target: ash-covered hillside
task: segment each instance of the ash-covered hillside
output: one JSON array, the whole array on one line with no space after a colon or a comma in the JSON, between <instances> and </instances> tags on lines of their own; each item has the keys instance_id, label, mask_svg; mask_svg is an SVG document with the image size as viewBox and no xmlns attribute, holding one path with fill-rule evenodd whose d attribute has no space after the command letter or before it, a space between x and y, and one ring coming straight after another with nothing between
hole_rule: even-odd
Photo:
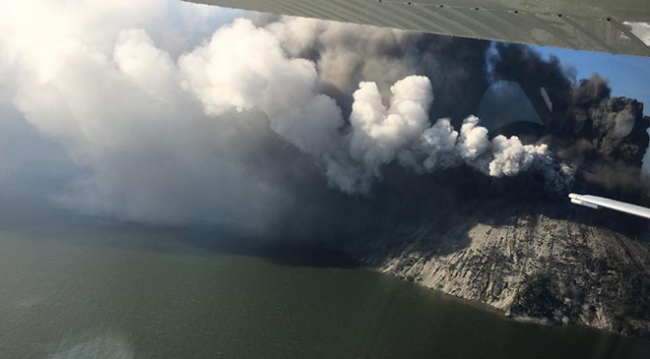
<instances>
[{"instance_id":1,"label":"ash-covered hillside","mask_svg":"<svg viewBox=\"0 0 650 359\"><path fill-rule=\"evenodd\" d=\"M650 244L646 221L612 212L597 211L543 198L543 193L532 194L531 178L512 179L485 193L486 183L473 193L469 182L452 184L447 177L440 185L440 195L430 195L430 205L419 209L417 215L404 210L413 206L395 204L395 213L377 220L377 226L360 239L346 242L346 248L364 263L385 272L455 296L485 303L501 310L507 315L519 318L531 318L549 324L580 324L636 336L648 336L650 332ZM476 176L455 173L456 178L470 178ZM390 219L396 218L396 212L403 216L393 223Z\"/></svg>"}]
</instances>

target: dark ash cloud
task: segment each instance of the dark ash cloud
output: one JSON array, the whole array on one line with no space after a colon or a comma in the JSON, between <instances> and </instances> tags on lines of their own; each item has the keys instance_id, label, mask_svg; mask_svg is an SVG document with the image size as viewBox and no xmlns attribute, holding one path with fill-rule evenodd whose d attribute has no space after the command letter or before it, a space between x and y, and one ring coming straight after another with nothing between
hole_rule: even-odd
<instances>
[{"instance_id":1,"label":"dark ash cloud","mask_svg":"<svg viewBox=\"0 0 650 359\"><path fill-rule=\"evenodd\" d=\"M46 197L80 211L132 221L159 224L202 224L240 228L258 233L320 233L324 227L336 233L364 227L378 218L401 218L436 201L451 203L469 192L478 197L502 192L500 183L522 182L516 198L560 199L572 188L644 188L639 173L648 142L648 119L644 117L642 104L630 99L612 97L606 81L597 76L580 81L556 59L546 60L527 47L298 18L252 16L232 21L214 8L157 0L110 4L89 0L70 5L76 11L66 11L44 0L11 4L11 17L0 15L0 68L3 102L14 118L62 148L71 170L63 185L49 191ZM488 106L481 120L476 115L487 90L498 91L503 82L522 90L495 94L530 100L521 119L528 120L532 108L541 123L503 120L497 106ZM413 209L396 213L389 208L401 200ZM46 20L35 15L40 13L51 13ZM18 180L23 174L4 172ZM222 26L211 25L222 16Z\"/></svg>"}]
</instances>

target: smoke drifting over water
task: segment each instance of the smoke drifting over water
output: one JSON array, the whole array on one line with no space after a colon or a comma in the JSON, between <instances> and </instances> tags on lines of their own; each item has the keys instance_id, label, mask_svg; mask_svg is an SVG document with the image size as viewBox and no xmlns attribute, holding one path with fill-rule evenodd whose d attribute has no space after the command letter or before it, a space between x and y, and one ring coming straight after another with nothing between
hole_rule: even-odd
<instances>
[{"instance_id":1,"label":"smoke drifting over water","mask_svg":"<svg viewBox=\"0 0 650 359\"><path fill-rule=\"evenodd\" d=\"M527 171L542 176L541 188L552 197L566 193L577 179L620 186L617 180L602 180L622 168L638 173L626 179L635 183L648 140L642 105L632 99L612 98L606 82L598 77L578 82L555 60L546 61L526 47L444 37L306 19L280 18L236 19L219 9L163 0L102 2L90 0L64 5L41 1L8 2L0 19L0 103L15 123L16 112L42 137L65 148L65 158L79 169L64 186L49 193L58 201L89 212L143 222L174 223L204 222L262 230L284 222L287 214L316 217L356 206L374 195L374 186L399 177L405 192L431 173L457 168L471 168L473 176L514 177ZM517 123L493 136L474 115L489 84L502 80L518 82L542 120L537 138L521 143Z\"/></svg>"}]
</instances>

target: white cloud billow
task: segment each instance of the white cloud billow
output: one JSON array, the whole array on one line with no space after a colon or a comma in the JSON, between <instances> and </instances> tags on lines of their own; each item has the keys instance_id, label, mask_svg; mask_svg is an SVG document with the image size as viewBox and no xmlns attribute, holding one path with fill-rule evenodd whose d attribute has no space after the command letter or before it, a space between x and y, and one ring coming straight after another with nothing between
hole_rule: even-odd
<instances>
[{"instance_id":1,"label":"white cloud billow","mask_svg":"<svg viewBox=\"0 0 650 359\"><path fill-rule=\"evenodd\" d=\"M402 79L394 83L386 95L379 90L385 85L362 81L353 95L352 114L347 122L335 100L319 92L318 81L348 86L349 79L335 72L360 61L327 49L319 63L298 56L314 36L321 36L325 42L351 30L349 26L305 20L279 21L262 28L245 19L230 20L233 15L218 9L165 0L111 1L87 0L64 4L33 0L17 2L3 1L4 10L0 16L0 66L2 103L10 103L33 128L63 145L74 162L85 170L59 198L85 210L112 214L133 220L171 223L202 220L239 223L262 229L298 200L286 183L287 174L298 175L305 169L290 162L301 160L277 145L279 141L300 152L320 169L331 185L347 193L368 193L373 182L381 177L382 166L395 162L421 173L466 164L492 176L513 176L538 164L551 165L550 154L545 146L523 146L518 139L499 136L490 141L477 117L467 118L458 133L446 118L431 124L428 114L434 98L428 78L409 75L404 66L371 59L363 66L384 66ZM296 27L307 31L294 37Z\"/></svg>"}]
</instances>

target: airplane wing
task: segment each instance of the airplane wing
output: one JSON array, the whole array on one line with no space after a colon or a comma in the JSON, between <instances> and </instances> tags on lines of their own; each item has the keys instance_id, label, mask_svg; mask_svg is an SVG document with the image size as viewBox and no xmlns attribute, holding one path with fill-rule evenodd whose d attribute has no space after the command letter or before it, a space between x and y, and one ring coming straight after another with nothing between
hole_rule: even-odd
<instances>
[{"instance_id":1,"label":"airplane wing","mask_svg":"<svg viewBox=\"0 0 650 359\"><path fill-rule=\"evenodd\" d=\"M183 0L186 1L270 13L307 17L420 31L444 35L595 51L642 56L650 56L650 0L410 0Z\"/></svg>"},{"instance_id":2,"label":"airplane wing","mask_svg":"<svg viewBox=\"0 0 650 359\"><path fill-rule=\"evenodd\" d=\"M626 213L650 219L650 209L643 207L609 199L590 195L580 195L571 193L569 197L572 203L595 209L603 208L607 208Z\"/></svg>"}]
</instances>

